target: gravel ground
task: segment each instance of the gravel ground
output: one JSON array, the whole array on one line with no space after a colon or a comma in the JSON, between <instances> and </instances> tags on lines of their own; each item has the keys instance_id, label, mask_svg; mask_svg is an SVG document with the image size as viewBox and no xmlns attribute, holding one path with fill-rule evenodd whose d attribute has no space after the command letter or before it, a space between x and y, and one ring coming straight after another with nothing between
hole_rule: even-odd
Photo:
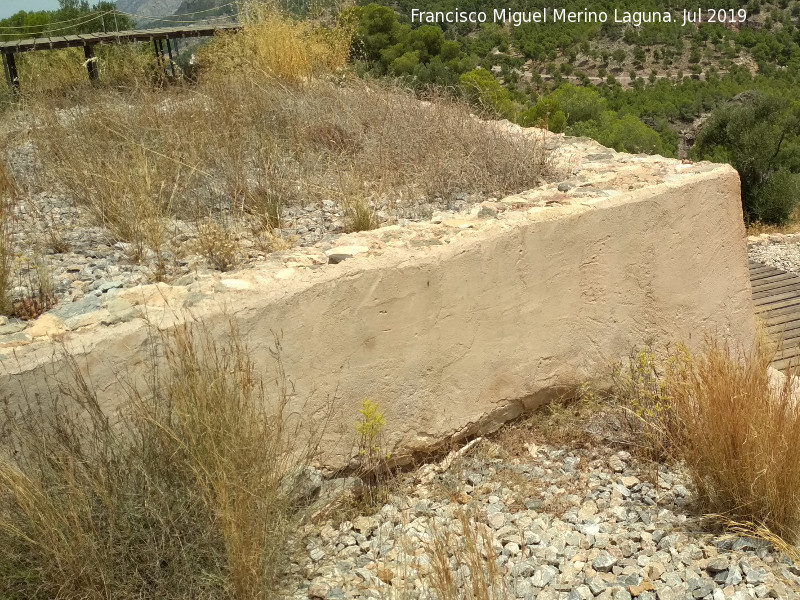
<instances>
[{"instance_id":1,"label":"gravel ground","mask_svg":"<svg viewBox=\"0 0 800 600\"><path fill-rule=\"evenodd\" d=\"M47 267L60 304L79 298L97 282L119 282L124 288L152 282L161 277L172 282L187 274L212 271L212 266L198 248L198 229L193 223L177 220L171 221L169 240L162 252L166 272L157 275L155 253L148 251L142 261L132 260L130 244L114 241L106 229L93 225L89 216L82 209L54 194L39 194L17 203L12 238L14 253L11 297L21 297L29 287L29 278L36 278L31 269L35 257L39 257ZM280 247L308 247L328 239L333 240L345 231L342 209L331 200L317 205L287 207L282 214L282 228L275 231L277 238L283 240ZM412 222L430 219L435 212L443 210L456 212L467 210L484 199L460 194L449 202L437 201L377 210L376 215L381 225L398 224L402 226ZM238 267L266 259L275 248L264 243L245 222L232 224L236 232Z\"/></svg>"},{"instance_id":2,"label":"gravel ground","mask_svg":"<svg viewBox=\"0 0 800 600\"><path fill-rule=\"evenodd\" d=\"M693 512L691 487L681 474L661 466L656 477L654 467L642 464L627 452L604 446L582 449L528 443L522 453L511 453L493 441L479 440L465 452L453 453L440 463L426 465L405 477L398 488L403 489L374 514L307 527L306 559L294 568L304 581L289 598L437 599L431 587L435 558L431 548L437 535L446 537L449 565L462 592L469 568L459 546L464 536L459 514L469 514L474 531L487 534L501 575L491 598L533 600L639 599L644 600L799 598L800 569L760 540L704 534Z\"/></svg>"},{"instance_id":3,"label":"gravel ground","mask_svg":"<svg viewBox=\"0 0 800 600\"><path fill-rule=\"evenodd\" d=\"M786 235L788 236L772 236L761 238L758 242L749 244L748 255L750 259L788 272L800 273L800 236Z\"/></svg>"}]
</instances>

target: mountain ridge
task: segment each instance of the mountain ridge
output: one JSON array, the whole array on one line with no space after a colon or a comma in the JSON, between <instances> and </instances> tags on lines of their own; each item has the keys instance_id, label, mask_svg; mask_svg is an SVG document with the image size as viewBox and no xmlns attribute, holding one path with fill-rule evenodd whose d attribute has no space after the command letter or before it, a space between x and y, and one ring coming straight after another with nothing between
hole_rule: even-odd
<instances>
[{"instance_id":1,"label":"mountain ridge","mask_svg":"<svg viewBox=\"0 0 800 600\"><path fill-rule=\"evenodd\" d=\"M197 15L198 19L213 17L218 15L231 13L230 0L117 0L116 5L118 10L133 15L138 22L149 22L177 15L189 15L203 10L203 14Z\"/></svg>"}]
</instances>

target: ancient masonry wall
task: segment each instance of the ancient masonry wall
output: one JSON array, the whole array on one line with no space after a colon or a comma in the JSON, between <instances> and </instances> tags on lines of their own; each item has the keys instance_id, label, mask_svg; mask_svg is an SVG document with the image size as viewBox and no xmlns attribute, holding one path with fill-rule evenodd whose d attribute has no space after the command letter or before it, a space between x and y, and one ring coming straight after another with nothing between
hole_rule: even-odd
<instances>
[{"instance_id":1,"label":"ancient masonry wall","mask_svg":"<svg viewBox=\"0 0 800 600\"><path fill-rule=\"evenodd\" d=\"M149 360L148 327L168 329L187 320L203 322L213 336L224 336L231 318L237 323L259 369L271 375L273 332L281 334L283 365L294 383L293 410L305 419L333 406L324 446L324 463L339 466L350 452L357 412L366 397L379 403L387 418L385 448L396 453L427 446L450 436L489 429L573 385L603 372L610 362L626 356L633 346L648 340L699 343L706 332L725 336L745 345L752 341L755 329L737 172L727 166L619 154L583 140L566 140L560 151L569 171L564 181L477 207L470 215L435 215L432 221L343 236L337 248L305 248L273 256L269 262L242 271L204 276L186 286L159 284L127 289L103 289L46 314L23 330L2 330L0 337L0 393L16 403L46 392L66 369L59 347L63 345L89 374L104 407L111 411L123 399L120 378L141 379Z\"/></svg>"}]
</instances>

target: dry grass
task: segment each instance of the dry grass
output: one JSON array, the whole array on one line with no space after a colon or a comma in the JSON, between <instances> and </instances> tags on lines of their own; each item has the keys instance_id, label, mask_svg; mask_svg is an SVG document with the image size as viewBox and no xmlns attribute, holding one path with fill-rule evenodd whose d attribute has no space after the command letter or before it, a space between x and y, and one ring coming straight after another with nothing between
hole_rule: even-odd
<instances>
[{"instance_id":1,"label":"dry grass","mask_svg":"<svg viewBox=\"0 0 800 600\"><path fill-rule=\"evenodd\" d=\"M505 425L492 436L493 440L514 456L520 458L530 458L528 447L530 443L542 443L558 446L567 446L575 448L588 447L601 442L595 427L596 423L604 421L606 416L603 412L607 407L594 387L587 385L565 388L559 391L555 397L536 409Z\"/></svg>"},{"instance_id":2,"label":"dry grass","mask_svg":"<svg viewBox=\"0 0 800 600\"><path fill-rule=\"evenodd\" d=\"M4 162L0 159L0 315L8 314L11 308L11 300L9 296L12 274L12 264L11 223L13 218L12 209L12 203L16 196L16 187L9 171Z\"/></svg>"},{"instance_id":3,"label":"dry grass","mask_svg":"<svg viewBox=\"0 0 800 600\"><path fill-rule=\"evenodd\" d=\"M549 170L548 154L535 138L512 138L490 124L474 119L466 106L441 95L422 105L408 90L352 79L344 70L350 46L349 30L294 21L269 12L251 15L243 33L224 36L210 44L202 54L198 83L160 89L143 85L120 90L98 89L88 104L67 110L45 97L29 103L38 125L31 133L41 164L39 184L43 189L59 188L81 205L118 240L131 242L134 257L157 256L171 235L168 220L177 218L196 223L211 217L244 231L271 232L279 225L292 226L283 213L288 207L318 205L328 199L338 203L349 231L375 228L379 209L385 212L384 222L420 214L421 203L438 199L445 204L458 192L500 196L536 186Z\"/></svg>"},{"instance_id":4,"label":"dry grass","mask_svg":"<svg viewBox=\"0 0 800 600\"><path fill-rule=\"evenodd\" d=\"M278 9L274 3L250 0L243 3L239 12L239 19L246 26L238 33L218 36L199 53L200 70L206 71L206 77L226 81L233 77L261 80L274 78L288 84L300 84L312 78L336 72L344 68L349 60L352 31L346 26L323 27L308 21L298 21L288 17Z\"/></svg>"},{"instance_id":5,"label":"dry grass","mask_svg":"<svg viewBox=\"0 0 800 600\"><path fill-rule=\"evenodd\" d=\"M93 86L89 79L83 51L77 48L20 53L17 59L22 103L47 98L66 107L73 101L91 101ZM154 54L151 45L146 43L118 45L100 45L96 47L96 61L99 77L98 85L114 87L134 87L162 82L165 76L164 71Z\"/></svg>"},{"instance_id":6,"label":"dry grass","mask_svg":"<svg viewBox=\"0 0 800 600\"><path fill-rule=\"evenodd\" d=\"M694 354L682 347L667 354L665 361L659 362L649 349L632 353L629 372L617 376L615 397L626 418L630 436L639 438L632 448L653 461L676 460L685 466L696 491L697 506L701 511L718 515L728 523L749 524L752 531L768 531L790 543L800 541L800 463L796 460L800 449L800 412L788 384L778 391L771 386L767 370L774 352L761 340L749 352L735 351L724 343L709 338L702 352Z\"/></svg>"},{"instance_id":7,"label":"dry grass","mask_svg":"<svg viewBox=\"0 0 800 600\"><path fill-rule=\"evenodd\" d=\"M294 530L297 507L289 507L288 473L311 456L314 444L302 445L286 419L287 382L278 362L276 395L270 397L235 333L226 344L214 344L206 334L196 335L185 329L162 341L166 372L150 374L151 388L140 394L131 385L127 406L116 424L101 409L90 385L73 361L73 380L44 405L33 405L25 416L9 414L0 458L0 535L0 598L271 598L285 571L289 533Z\"/></svg>"},{"instance_id":8,"label":"dry grass","mask_svg":"<svg viewBox=\"0 0 800 600\"><path fill-rule=\"evenodd\" d=\"M615 364L612 375L614 400L620 411L620 422L624 424L622 442L638 455L650 461L659 462L677 458L674 436L678 425L677 418L667 391L667 383L660 368L654 349L649 345L631 352L626 365Z\"/></svg>"},{"instance_id":9,"label":"dry grass","mask_svg":"<svg viewBox=\"0 0 800 600\"><path fill-rule=\"evenodd\" d=\"M197 240L199 253L205 256L214 269L221 271L227 271L235 267L239 260L237 251L238 246L234 231L210 218L197 224Z\"/></svg>"},{"instance_id":10,"label":"dry grass","mask_svg":"<svg viewBox=\"0 0 800 600\"><path fill-rule=\"evenodd\" d=\"M10 301L10 315L26 321L35 319L55 305L56 299L52 274L48 263L44 256L38 253L31 257L18 257L14 260L21 266L17 267L17 280L18 288L24 291L13 296Z\"/></svg>"},{"instance_id":11,"label":"dry grass","mask_svg":"<svg viewBox=\"0 0 800 600\"><path fill-rule=\"evenodd\" d=\"M705 511L721 514L734 521L757 523L791 543L800 541L800 463L797 459L800 448L800 412L790 386L791 380L779 391L771 387L767 372L772 354L762 343L749 352L735 354L727 345L711 340L701 356L693 356L683 349L674 356L666 377L671 405L676 417L675 443L696 487L699 499Z\"/></svg>"},{"instance_id":12,"label":"dry grass","mask_svg":"<svg viewBox=\"0 0 800 600\"><path fill-rule=\"evenodd\" d=\"M457 513L459 532L444 530L433 521L431 527L431 541L425 549L432 568L429 585L436 593L439 600L505 600L514 596L506 588L503 575L497 563L497 555L494 549L491 530L483 523L478 522L476 513L462 507Z\"/></svg>"}]
</instances>

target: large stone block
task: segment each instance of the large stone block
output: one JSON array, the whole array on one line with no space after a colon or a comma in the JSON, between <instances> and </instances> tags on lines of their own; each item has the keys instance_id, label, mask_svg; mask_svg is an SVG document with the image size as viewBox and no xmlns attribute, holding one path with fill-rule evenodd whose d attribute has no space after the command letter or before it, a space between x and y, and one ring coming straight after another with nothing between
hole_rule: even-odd
<instances>
[{"instance_id":1,"label":"large stone block","mask_svg":"<svg viewBox=\"0 0 800 600\"><path fill-rule=\"evenodd\" d=\"M323 450L326 464L340 465L350 453L358 411L365 397L379 403L386 416L386 449L396 452L424 447L451 436L488 429L594 375L644 341L683 341L696 346L707 332L749 345L755 329L737 174L730 166L681 164L663 159L648 159L583 157L576 186L562 185L513 197L496 204L511 207L495 217L452 226L429 223L346 236L337 244L367 248L335 264L250 269L204 285L207 296L193 292L191 309L185 309L186 290L173 295L164 285L124 291L124 297L155 327L166 330L187 319L202 322L214 336L225 336L230 318L236 322L259 368L269 377L274 366L270 351L274 332L281 335L283 365L294 383L293 408L301 418L321 414L328 401L334 406ZM90 375L103 405L112 410L123 399L120 377L142 380L149 360L147 322L140 318L65 334L63 343ZM47 374L64 376L65 362L52 342L40 341L2 351L0 390L15 402L48 390Z\"/></svg>"}]
</instances>

